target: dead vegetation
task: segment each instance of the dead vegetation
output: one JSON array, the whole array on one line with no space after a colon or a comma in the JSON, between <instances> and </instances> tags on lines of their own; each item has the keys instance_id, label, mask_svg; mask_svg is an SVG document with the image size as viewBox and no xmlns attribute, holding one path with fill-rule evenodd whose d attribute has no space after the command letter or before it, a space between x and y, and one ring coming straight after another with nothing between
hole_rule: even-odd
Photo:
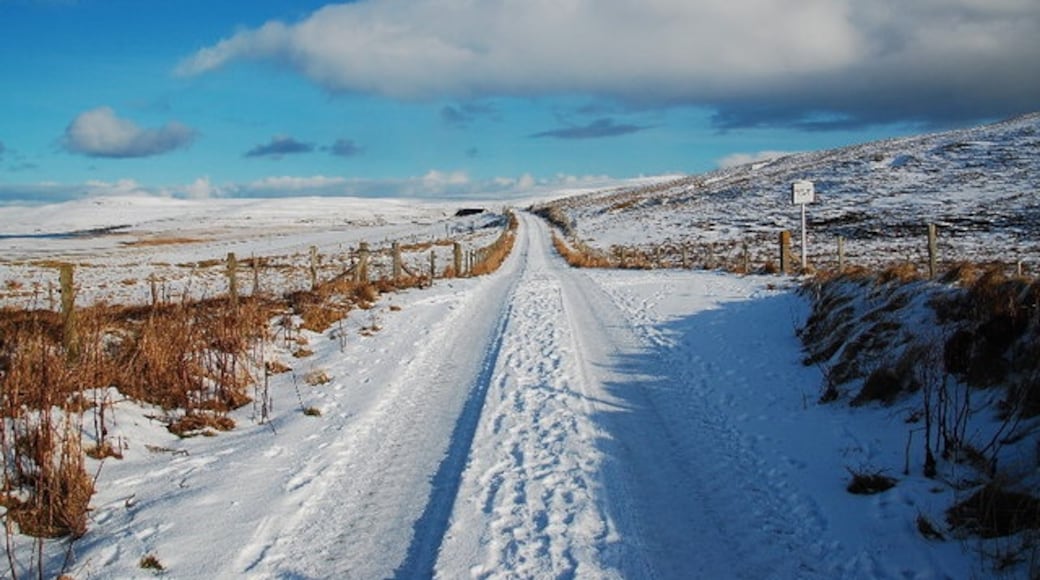
<instances>
[{"instance_id":1,"label":"dead vegetation","mask_svg":"<svg viewBox=\"0 0 1040 580\"><path fill-rule=\"evenodd\" d=\"M846 488L849 493L859 495L871 495L883 492L895 486L897 482L894 478L886 475L879 471L856 471L849 469L851 479Z\"/></svg>"},{"instance_id":2,"label":"dead vegetation","mask_svg":"<svg viewBox=\"0 0 1040 580\"><path fill-rule=\"evenodd\" d=\"M1040 528L1040 500L1034 494L1040 456L1018 444L1036 440L1040 410L1040 279L1009 275L1002 264L958 264L934 281L927 280L914 268L905 265L874 273L863 270L820 274L802 286L813 307L799 334L807 352L803 363L820 367L824 380L820 402L846 401L852 406L875 404L908 407L905 475L911 473L911 445L923 446L921 474L969 495L946 510L949 532L989 539L1015 535L1016 547L990 559L999 570L1020 561L1037 562L1040 550L1035 530ZM888 484L876 473L854 474L849 487L869 493ZM925 538L940 539L946 536L931 522L918 520L918 529Z\"/></svg>"}]
</instances>

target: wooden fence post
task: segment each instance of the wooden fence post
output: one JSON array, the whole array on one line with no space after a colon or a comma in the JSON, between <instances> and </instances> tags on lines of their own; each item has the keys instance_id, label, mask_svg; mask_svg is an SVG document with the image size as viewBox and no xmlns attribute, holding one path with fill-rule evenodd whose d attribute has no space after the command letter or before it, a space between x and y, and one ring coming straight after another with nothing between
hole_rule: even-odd
<instances>
[{"instance_id":1,"label":"wooden fence post","mask_svg":"<svg viewBox=\"0 0 1040 580\"><path fill-rule=\"evenodd\" d=\"M930 223L928 226L928 250L929 262L928 266L929 270L929 278L934 279L937 274L937 257L938 253L937 246L937 229L935 223Z\"/></svg>"},{"instance_id":2,"label":"wooden fence post","mask_svg":"<svg viewBox=\"0 0 1040 580\"><path fill-rule=\"evenodd\" d=\"M681 263L683 269L689 269L690 265L689 261L688 248L685 242L681 247Z\"/></svg>"},{"instance_id":3,"label":"wooden fence post","mask_svg":"<svg viewBox=\"0 0 1040 580\"><path fill-rule=\"evenodd\" d=\"M742 268L744 274L750 274L750 257L749 244L745 239L742 243Z\"/></svg>"},{"instance_id":4,"label":"wooden fence post","mask_svg":"<svg viewBox=\"0 0 1040 580\"><path fill-rule=\"evenodd\" d=\"M838 272L843 273L845 269L845 238L842 236L838 236L837 240L838 256Z\"/></svg>"},{"instance_id":5,"label":"wooden fence post","mask_svg":"<svg viewBox=\"0 0 1040 580\"><path fill-rule=\"evenodd\" d=\"M233 252L229 252L227 255L227 266L226 273L228 280L228 294L232 307L238 307L237 272L237 258Z\"/></svg>"},{"instance_id":6,"label":"wooden fence post","mask_svg":"<svg viewBox=\"0 0 1040 580\"><path fill-rule=\"evenodd\" d=\"M791 233L787 229L780 232L779 240L780 250L780 272L785 275L790 273L791 265Z\"/></svg>"},{"instance_id":7,"label":"wooden fence post","mask_svg":"<svg viewBox=\"0 0 1040 580\"><path fill-rule=\"evenodd\" d=\"M257 258L254 254L251 260L251 264L253 279L251 296L259 296L261 291L260 282L260 265L262 258Z\"/></svg>"},{"instance_id":8,"label":"wooden fence post","mask_svg":"<svg viewBox=\"0 0 1040 580\"><path fill-rule=\"evenodd\" d=\"M369 279L368 274L368 268L370 253L369 247L367 242L359 242L358 258L359 260L357 265L356 274L356 281L360 283L367 283Z\"/></svg>"},{"instance_id":9,"label":"wooden fence post","mask_svg":"<svg viewBox=\"0 0 1040 580\"><path fill-rule=\"evenodd\" d=\"M79 350L75 309L74 269L72 264L61 264L59 271L60 296L61 304L61 313L63 324L63 342L68 360L73 361L78 358Z\"/></svg>"},{"instance_id":10,"label":"wooden fence post","mask_svg":"<svg viewBox=\"0 0 1040 580\"><path fill-rule=\"evenodd\" d=\"M317 246L312 245L309 249L310 261L309 265L310 281L310 285L311 291L315 291L318 287L318 277L319 263L318 250Z\"/></svg>"},{"instance_id":11,"label":"wooden fence post","mask_svg":"<svg viewBox=\"0 0 1040 580\"><path fill-rule=\"evenodd\" d=\"M393 258L392 273L393 280L396 282L402 278L402 264L403 266L400 244L396 241L392 243L392 254Z\"/></svg>"},{"instance_id":12,"label":"wooden fence post","mask_svg":"<svg viewBox=\"0 0 1040 580\"><path fill-rule=\"evenodd\" d=\"M436 277L436 257L435 250L431 248L430 253L430 286L431 288Z\"/></svg>"},{"instance_id":13,"label":"wooden fence post","mask_svg":"<svg viewBox=\"0 0 1040 580\"><path fill-rule=\"evenodd\" d=\"M463 259L463 255L461 243L457 241L453 243L454 271L455 277L462 277Z\"/></svg>"},{"instance_id":14,"label":"wooden fence post","mask_svg":"<svg viewBox=\"0 0 1040 580\"><path fill-rule=\"evenodd\" d=\"M148 280L150 289L151 299L151 305L153 308L156 307L159 301L159 297L157 285L157 281L156 277L154 273L148 275Z\"/></svg>"}]
</instances>

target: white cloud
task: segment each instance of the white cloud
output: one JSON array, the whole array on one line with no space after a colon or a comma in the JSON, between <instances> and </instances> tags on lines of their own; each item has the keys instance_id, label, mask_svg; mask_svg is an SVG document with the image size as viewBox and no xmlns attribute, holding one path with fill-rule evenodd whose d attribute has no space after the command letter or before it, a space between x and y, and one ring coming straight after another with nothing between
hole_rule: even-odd
<instances>
[{"instance_id":1,"label":"white cloud","mask_svg":"<svg viewBox=\"0 0 1040 580\"><path fill-rule=\"evenodd\" d=\"M108 107L99 107L82 113L75 118L66 129L63 144L67 150L89 156L118 158L143 157L161 154L187 146L195 139L196 131L178 122L170 122L158 128L150 129L140 127L131 121L117 117L114 111Z\"/></svg>"},{"instance_id":2,"label":"white cloud","mask_svg":"<svg viewBox=\"0 0 1040 580\"><path fill-rule=\"evenodd\" d=\"M90 180L85 183L83 187L85 194L90 197L113 196L140 196L163 195L160 191L144 186L133 179L121 179L111 182L100 180Z\"/></svg>"},{"instance_id":3,"label":"white cloud","mask_svg":"<svg viewBox=\"0 0 1040 580\"><path fill-rule=\"evenodd\" d=\"M186 197L190 199L205 199L222 196L225 192L225 188L213 185L208 176L198 178L193 182L177 189Z\"/></svg>"},{"instance_id":4,"label":"white cloud","mask_svg":"<svg viewBox=\"0 0 1040 580\"><path fill-rule=\"evenodd\" d=\"M1033 107L1040 98L1040 75L1035 75L1036 38L1040 37L1040 3L1024 0L921 0L908 4L900 1L792 0L492 0L364 0L324 7L298 23L269 22L260 28L243 30L183 60L176 71L186 75L206 73L240 60L265 60L287 66L332 92L361 92L403 98L589 93L654 104L697 103L723 108L728 124L752 123L758 116L800 116L817 109L848 114L852 117L911 114L938 115L1013 107Z\"/></svg>"},{"instance_id":5,"label":"white cloud","mask_svg":"<svg viewBox=\"0 0 1040 580\"><path fill-rule=\"evenodd\" d=\"M752 163L767 162L791 154L791 152L777 151L767 151L769 150L752 153L735 153L728 155L716 160L716 163L719 168L729 168Z\"/></svg>"},{"instance_id":6,"label":"white cloud","mask_svg":"<svg viewBox=\"0 0 1040 580\"><path fill-rule=\"evenodd\" d=\"M660 178L643 178L620 180L601 175L582 176L563 174L538 179L527 172L517 177L499 177L488 179L473 179L464 172L432 170L424 175L401 179L381 179L347 178L336 176L273 176L246 183L213 184L209 177L201 177L187 184L159 186L142 184L134 179L126 178L113 181L93 180L79 184L44 182L32 184L0 184L0 204L54 202L93 197L136 196L201 199L221 197L228 198L288 198L304 196L401 197L449 199L505 200L567 194L628 185L644 184Z\"/></svg>"},{"instance_id":7,"label":"white cloud","mask_svg":"<svg viewBox=\"0 0 1040 580\"><path fill-rule=\"evenodd\" d=\"M437 170L431 170L421 178L423 185L431 189L442 188L448 186L455 186L468 184L470 179L467 173L463 171L444 172Z\"/></svg>"},{"instance_id":8,"label":"white cloud","mask_svg":"<svg viewBox=\"0 0 1040 580\"><path fill-rule=\"evenodd\" d=\"M326 6L298 24L270 22L257 29L242 31L184 60L176 71L188 75L206 72L240 59L274 60L285 63L332 91L361 91L401 97L582 90L636 96L647 92L645 83L654 83L654 91L666 99L694 89L705 81L735 77L772 78L789 73L825 70L848 64L858 52L862 39L847 21L843 2L816 0L794 3L771 0L690 2L686 0L544 0L481 2L462 0L365 0L355 3ZM769 26L755 26L755 22L769 22Z\"/></svg>"},{"instance_id":9,"label":"white cloud","mask_svg":"<svg viewBox=\"0 0 1040 580\"><path fill-rule=\"evenodd\" d=\"M256 191L284 191L299 192L311 189L326 189L346 185L348 180L342 177L328 177L321 175L307 177L287 176L273 176L254 181L248 185L248 189Z\"/></svg>"}]
</instances>

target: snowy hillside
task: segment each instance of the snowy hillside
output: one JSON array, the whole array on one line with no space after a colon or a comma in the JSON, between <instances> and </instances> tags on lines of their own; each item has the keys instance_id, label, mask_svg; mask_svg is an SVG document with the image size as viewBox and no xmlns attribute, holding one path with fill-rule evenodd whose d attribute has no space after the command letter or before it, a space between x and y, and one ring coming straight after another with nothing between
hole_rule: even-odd
<instances>
[{"instance_id":1,"label":"snowy hillside","mask_svg":"<svg viewBox=\"0 0 1040 580\"><path fill-rule=\"evenodd\" d=\"M684 178L649 188L626 188L569 198L563 202L579 236L604 250L615 244L655 245L665 243L699 246L716 242L721 250L748 241L756 255L773 254L777 234L781 229L800 230L800 210L790 202L790 183L807 178L815 183L817 202L808 206L811 262L824 264L836 261L836 238L844 235L851 264L917 260L924 253L926 222L939 225L941 260L999 260L1012 263L1022 259L1034 272L1040 269L1040 117L1037 113L982 127L864 144L840 149L792 155Z\"/></svg>"}]
</instances>

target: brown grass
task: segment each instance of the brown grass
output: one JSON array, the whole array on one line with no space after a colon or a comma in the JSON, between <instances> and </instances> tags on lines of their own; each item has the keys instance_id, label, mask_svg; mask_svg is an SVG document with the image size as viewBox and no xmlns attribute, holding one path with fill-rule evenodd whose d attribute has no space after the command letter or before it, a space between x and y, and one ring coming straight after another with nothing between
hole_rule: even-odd
<instances>
[{"instance_id":1,"label":"brown grass","mask_svg":"<svg viewBox=\"0 0 1040 580\"><path fill-rule=\"evenodd\" d=\"M139 567L143 569L162 572L165 568L154 554L149 554L142 557L139 562Z\"/></svg>"},{"instance_id":2,"label":"brown grass","mask_svg":"<svg viewBox=\"0 0 1040 580\"><path fill-rule=\"evenodd\" d=\"M234 428L235 424L234 420L226 416L213 413L199 412L184 415L184 416L169 423L167 429L172 433L181 437L191 437L200 434L206 434L207 430L228 431Z\"/></svg>"},{"instance_id":3,"label":"brown grass","mask_svg":"<svg viewBox=\"0 0 1040 580\"><path fill-rule=\"evenodd\" d=\"M606 257L595 255L590 252L583 252L571 247L559 236L554 231L553 236L553 245L557 252L571 267L582 268L608 268L612 266L610 262Z\"/></svg>"},{"instance_id":4,"label":"brown grass","mask_svg":"<svg viewBox=\"0 0 1040 580\"><path fill-rule=\"evenodd\" d=\"M499 237L490 245L478 251L478 260L473 266L471 275L482 275L489 274L497 270L511 253L515 242L515 232L518 227L518 220L511 211L508 215L507 226Z\"/></svg>"},{"instance_id":5,"label":"brown grass","mask_svg":"<svg viewBox=\"0 0 1040 580\"><path fill-rule=\"evenodd\" d=\"M311 386L320 386L329 383L332 379L325 370L320 369L316 370L313 370L307 373L304 377L305 383Z\"/></svg>"}]
</instances>

